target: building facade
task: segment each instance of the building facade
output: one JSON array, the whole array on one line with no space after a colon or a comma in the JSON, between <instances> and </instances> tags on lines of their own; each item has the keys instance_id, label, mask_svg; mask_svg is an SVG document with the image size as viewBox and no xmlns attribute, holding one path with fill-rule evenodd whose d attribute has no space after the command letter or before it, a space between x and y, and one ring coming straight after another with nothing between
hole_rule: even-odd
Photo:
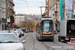
<instances>
[{"instance_id":1,"label":"building facade","mask_svg":"<svg viewBox=\"0 0 75 50\"><path fill-rule=\"evenodd\" d=\"M49 16L53 18L54 18L55 22L57 18L57 9L58 11L57 4L58 0L50 0L49 3Z\"/></svg>"},{"instance_id":2,"label":"building facade","mask_svg":"<svg viewBox=\"0 0 75 50\"><path fill-rule=\"evenodd\" d=\"M6 0L0 0L0 30L3 30L5 28L6 16Z\"/></svg>"},{"instance_id":3,"label":"building facade","mask_svg":"<svg viewBox=\"0 0 75 50\"><path fill-rule=\"evenodd\" d=\"M11 16L13 16L15 12L14 11L14 5L15 7L13 0L6 0L6 8L7 12L6 10L7 14L6 12L6 17Z\"/></svg>"},{"instance_id":4,"label":"building facade","mask_svg":"<svg viewBox=\"0 0 75 50\"><path fill-rule=\"evenodd\" d=\"M49 17L49 0L46 0L46 5L45 16L48 17Z\"/></svg>"},{"instance_id":5,"label":"building facade","mask_svg":"<svg viewBox=\"0 0 75 50\"><path fill-rule=\"evenodd\" d=\"M2 30L2 22L1 24L2 16L2 0L0 0L0 30Z\"/></svg>"},{"instance_id":6,"label":"building facade","mask_svg":"<svg viewBox=\"0 0 75 50\"><path fill-rule=\"evenodd\" d=\"M14 7L15 5L13 1L14 0L10 0L10 16L14 16L15 12L14 11Z\"/></svg>"},{"instance_id":7,"label":"building facade","mask_svg":"<svg viewBox=\"0 0 75 50\"><path fill-rule=\"evenodd\" d=\"M20 23L25 21L25 16L16 16L14 17L15 19L15 25L20 26Z\"/></svg>"},{"instance_id":8,"label":"building facade","mask_svg":"<svg viewBox=\"0 0 75 50\"><path fill-rule=\"evenodd\" d=\"M6 0L2 0L2 8L3 6L2 11L2 30L5 30L6 28Z\"/></svg>"},{"instance_id":9,"label":"building facade","mask_svg":"<svg viewBox=\"0 0 75 50\"><path fill-rule=\"evenodd\" d=\"M49 0L49 17L52 17L55 22L56 27L57 27L58 24L60 25L60 0ZM75 5L74 7L74 17L75 15ZM74 1L74 6L75 4L75 0ZM57 24L56 23L57 21L59 23ZM55 26L54 29L56 30ZM46 6L47 6L47 5L46 4Z\"/></svg>"},{"instance_id":10,"label":"building facade","mask_svg":"<svg viewBox=\"0 0 75 50\"><path fill-rule=\"evenodd\" d=\"M14 8L15 4L14 4L13 0L6 0L6 17L10 17L10 25L12 29L14 27L13 22L14 24L14 13L15 15ZM6 24L8 25L8 23ZM8 28L8 26L6 27Z\"/></svg>"},{"instance_id":11,"label":"building facade","mask_svg":"<svg viewBox=\"0 0 75 50\"><path fill-rule=\"evenodd\" d=\"M57 28L55 27L57 26L56 21L57 23L59 16L60 18L60 13L59 11L60 7L59 9L60 1L61 0L46 0L46 10L45 14L46 12L46 17L52 17L54 22L54 30L56 31Z\"/></svg>"},{"instance_id":12,"label":"building facade","mask_svg":"<svg viewBox=\"0 0 75 50\"><path fill-rule=\"evenodd\" d=\"M2 0L2 18L6 19L6 0Z\"/></svg>"},{"instance_id":13,"label":"building facade","mask_svg":"<svg viewBox=\"0 0 75 50\"><path fill-rule=\"evenodd\" d=\"M50 17L55 18L57 16L55 15L57 12L58 7L57 9L58 4L57 4L59 0L46 0L46 12L45 10L46 17Z\"/></svg>"}]
</instances>

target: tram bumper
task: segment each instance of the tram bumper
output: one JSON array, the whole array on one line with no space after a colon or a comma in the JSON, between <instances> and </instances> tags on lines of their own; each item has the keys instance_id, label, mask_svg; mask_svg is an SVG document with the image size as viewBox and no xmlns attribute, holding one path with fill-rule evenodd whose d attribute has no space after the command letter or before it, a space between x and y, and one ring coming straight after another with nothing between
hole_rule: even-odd
<instances>
[{"instance_id":1,"label":"tram bumper","mask_svg":"<svg viewBox=\"0 0 75 50\"><path fill-rule=\"evenodd\" d=\"M42 35L41 37L45 39L54 39L54 36L52 35Z\"/></svg>"}]
</instances>

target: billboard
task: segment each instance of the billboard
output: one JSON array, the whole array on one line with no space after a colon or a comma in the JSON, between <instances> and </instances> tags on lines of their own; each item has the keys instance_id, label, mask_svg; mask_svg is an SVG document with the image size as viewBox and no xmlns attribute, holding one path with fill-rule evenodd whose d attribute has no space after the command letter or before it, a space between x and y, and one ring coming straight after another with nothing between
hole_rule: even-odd
<instances>
[{"instance_id":1,"label":"billboard","mask_svg":"<svg viewBox=\"0 0 75 50\"><path fill-rule=\"evenodd\" d=\"M72 11L70 10L65 10L65 18L67 19L68 18L72 18Z\"/></svg>"},{"instance_id":2,"label":"billboard","mask_svg":"<svg viewBox=\"0 0 75 50\"><path fill-rule=\"evenodd\" d=\"M67 19L68 18L72 18L73 14L73 0L65 0L65 12L64 16L66 17L63 18Z\"/></svg>"},{"instance_id":3,"label":"billboard","mask_svg":"<svg viewBox=\"0 0 75 50\"><path fill-rule=\"evenodd\" d=\"M65 9L68 10L73 10L73 0L65 0Z\"/></svg>"}]
</instances>

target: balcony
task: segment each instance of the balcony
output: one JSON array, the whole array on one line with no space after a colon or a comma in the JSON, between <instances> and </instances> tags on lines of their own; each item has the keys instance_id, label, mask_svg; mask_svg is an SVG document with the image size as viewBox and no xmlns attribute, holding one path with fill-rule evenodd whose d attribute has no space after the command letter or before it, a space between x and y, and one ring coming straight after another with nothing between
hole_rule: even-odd
<instances>
[{"instance_id":1,"label":"balcony","mask_svg":"<svg viewBox=\"0 0 75 50\"><path fill-rule=\"evenodd\" d=\"M10 8L10 11L13 13L11 14L15 14L14 10Z\"/></svg>"},{"instance_id":2,"label":"balcony","mask_svg":"<svg viewBox=\"0 0 75 50\"><path fill-rule=\"evenodd\" d=\"M10 9L14 9L14 7L12 6L10 6Z\"/></svg>"},{"instance_id":3,"label":"balcony","mask_svg":"<svg viewBox=\"0 0 75 50\"><path fill-rule=\"evenodd\" d=\"M10 3L14 6L15 6L14 2L10 0Z\"/></svg>"}]
</instances>

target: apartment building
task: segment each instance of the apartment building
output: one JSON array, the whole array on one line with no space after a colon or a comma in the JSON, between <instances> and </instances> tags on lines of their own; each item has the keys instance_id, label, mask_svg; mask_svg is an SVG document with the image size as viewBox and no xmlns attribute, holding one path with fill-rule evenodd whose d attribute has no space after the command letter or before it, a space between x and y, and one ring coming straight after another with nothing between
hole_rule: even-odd
<instances>
[{"instance_id":1,"label":"apartment building","mask_svg":"<svg viewBox=\"0 0 75 50\"><path fill-rule=\"evenodd\" d=\"M46 12L46 17L52 17L55 22L57 21L58 17L59 3L60 5L59 0L46 0L46 10L45 14ZM54 30L56 30L56 24L54 24ZM60 16L60 15L59 14L59 16Z\"/></svg>"},{"instance_id":2,"label":"apartment building","mask_svg":"<svg viewBox=\"0 0 75 50\"><path fill-rule=\"evenodd\" d=\"M46 7L45 16L48 17L49 17L49 0L46 0Z\"/></svg>"},{"instance_id":3,"label":"apartment building","mask_svg":"<svg viewBox=\"0 0 75 50\"><path fill-rule=\"evenodd\" d=\"M13 16L15 14L14 9L15 4L14 4L13 0L10 0L10 16Z\"/></svg>"},{"instance_id":4,"label":"apartment building","mask_svg":"<svg viewBox=\"0 0 75 50\"><path fill-rule=\"evenodd\" d=\"M8 24L6 20L8 16L9 17L10 15L11 26L13 22L12 18L13 20L14 18L13 16L14 14L15 13L14 10L13 6L14 8L14 4L13 0L0 0L0 30L6 30L6 27L8 27L7 24Z\"/></svg>"},{"instance_id":5,"label":"apartment building","mask_svg":"<svg viewBox=\"0 0 75 50\"><path fill-rule=\"evenodd\" d=\"M6 0L0 0L0 30L4 29L5 27L5 25L4 25L6 21Z\"/></svg>"},{"instance_id":6,"label":"apartment building","mask_svg":"<svg viewBox=\"0 0 75 50\"><path fill-rule=\"evenodd\" d=\"M15 26L13 24L14 22L14 13L15 15L14 8L15 4L14 4L13 0L6 0L6 17L10 17L10 24L11 28ZM8 24L7 23L7 25L8 25Z\"/></svg>"},{"instance_id":7,"label":"apartment building","mask_svg":"<svg viewBox=\"0 0 75 50\"><path fill-rule=\"evenodd\" d=\"M15 4L14 4L13 0L6 0L6 11L7 9L6 13L7 11L6 16L6 17L10 16L8 15L13 16L15 12L14 13L14 8Z\"/></svg>"},{"instance_id":8,"label":"apartment building","mask_svg":"<svg viewBox=\"0 0 75 50\"><path fill-rule=\"evenodd\" d=\"M2 22L1 24L2 16L2 0L0 0L0 30L2 30Z\"/></svg>"},{"instance_id":9,"label":"apartment building","mask_svg":"<svg viewBox=\"0 0 75 50\"><path fill-rule=\"evenodd\" d=\"M2 0L2 18L6 19L6 0Z\"/></svg>"},{"instance_id":10,"label":"apartment building","mask_svg":"<svg viewBox=\"0 0 75 50\"><path fill-rule=\"evenodd\" d=\"M56 16L57 10L57 0L49 0L49 16L53 18L57 18L57 14Z\"/></svg>"},{"instance_id":11,"label":"apartment building","mask_svg":"<svg viewBox=\"0 0 75 50\"><path fill-rule=\"evenodd\" d=\"M46 17L50 17L55 18L56 15L54 14L57 13L57 11L58 7L57 9L58 4L56 4L60 1L58 0L46 0L46 10L45 14L46 12Z\"/></svg>"},{"instance_id":12,"label":"apartment building","mask_svg":"<svg viewBox=\"0 0 75 50\"><path fill-rule=\"evenodd\" d=\"M20 23L25 21L25 16L19 16L17 15L13 18L15 18L15 25L20 26Z\"/></svg>"}]
</instances>

